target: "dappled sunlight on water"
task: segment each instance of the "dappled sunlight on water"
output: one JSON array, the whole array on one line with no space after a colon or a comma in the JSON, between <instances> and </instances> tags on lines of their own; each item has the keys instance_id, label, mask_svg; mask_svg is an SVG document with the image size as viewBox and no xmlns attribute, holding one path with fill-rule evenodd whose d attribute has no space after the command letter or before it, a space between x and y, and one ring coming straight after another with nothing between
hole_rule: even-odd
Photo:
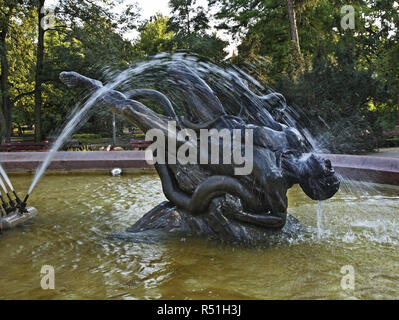
<instances>
[{"instance_id":1,"label":"dappled sunlight on water","mask_svg":"<svg viewBox=\"0 0 399 320\"><path fill-rule=\"evenodd\" d=\"M47 176L38 184L31 197L30 204L38 207L39 215L21 227L4 233L0 239L0 298L5 299L107 299L184 299L250 299L399 298L399 188L377 185L360 186L346 182L336 196L322 204L323 233L317 238L317 202L310 200L296 187L289 191L289 211L304 224L304 231L295 238L285 239L274 245L255 248L225 245L200 239L181 238L159 241L137 241L116 235L120 234L154 206L165 200L158 177L152 174L113 177L106 175L69 175ZM52 265L55 269L55 290L41 290L40 285L40 270L43 265ZM343 291L340 286L342 275L340 271L343 265L354 265L356 286L354 291ZM28 187L32 177L15 175L12 180L16 190L22 195Z\"/></svg>"}]
</instances>

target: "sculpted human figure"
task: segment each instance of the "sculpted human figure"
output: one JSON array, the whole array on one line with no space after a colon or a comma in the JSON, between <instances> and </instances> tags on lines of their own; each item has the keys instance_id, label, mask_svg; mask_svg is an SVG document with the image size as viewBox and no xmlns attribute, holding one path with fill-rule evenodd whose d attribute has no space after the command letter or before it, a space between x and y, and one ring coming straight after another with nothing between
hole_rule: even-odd
<instances>
[{"instance_id":1,"label":"sculpted human figure","mask_svg":"<svg viewBox=\"0 0 399 320\"><path fill-rule=\"evenodd\" d=\"M147 89L136 89L123 93L113 90L106 91L100 98L112 111L121 115L146 132L151 129L159 129L167 137L170 133L168 129L168 121L175 121L177 129L191 129L198 132L202 129L228 129L233 135L233 130L240 129L244 136L249 129L253 135L253 160L251 173L247 175L235 175L236 164L179 164L154 164L161 179L164 193L167 198L180 212L180 223L174 218L174 223L182 224L176 229L182 229L185 222L188 229L204 229L205 233L230 227L226 225L226 221L243 228L247 233L246 224L264 228L280 229L285 225L287 214L287 190L295 184L299 184L307 195L314 200L323 200L332 197L340 187L329 160L325 160L314 154L304 154L303 140L298 131L275 121L267 112L261 123L248 123L242 118L226 113L222 104L205 82L184 66L179 66L170 73L172 77L184 76L187 86L185 106L189 118L177 117L171 102L165 95L155 90ZM93 90L102 88L102 83L73 72L61 72L60 79L70 87L83 87ZM140 102L141 99L150 99L160 104L167 115L161 115L153 111ZM158 218L164 227L167 219ZM138 225L143 229L145 219ZM248 100L247 109L252 106Z\"/></svg>"}]
</instances>

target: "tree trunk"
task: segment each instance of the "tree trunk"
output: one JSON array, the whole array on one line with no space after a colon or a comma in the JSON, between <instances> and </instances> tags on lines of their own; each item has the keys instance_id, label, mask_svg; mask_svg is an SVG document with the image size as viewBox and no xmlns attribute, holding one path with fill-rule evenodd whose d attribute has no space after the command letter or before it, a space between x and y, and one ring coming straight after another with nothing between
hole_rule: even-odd
<instances>
[{"instance_id":1,"label":"tree trunk","mask_svg":"<svg viewBox=\"0 0 399 320\"><path fill-rule=\"evenodd\" d=\"M399 92L397 96L398 108L397 112L398 120L397 118L398 122L396 127L399 128Z\"/></svg>"},{"instance_id":2,"label":"tree trunk","mask_svg":"<svg viewBox=\"0 0 399 320\"><path fill-rule=\"evenodd\" d=\"M35 140L38 142L42 140L41 119L42 95L42 73L43 67L44 45L44 30L41 25L41 22L44 16L44 15L41 11L42 7L44 6L45 0L39 0L37 9L38 19L38 32L37 55L36 71L35 80L35 99L34 112L35 134Z\"/></svg>"},{"instance_id":3,"label":"tree trunk","mask_svg":"<svg viewBox=\"0 0 399 320\"><path fill-rule=\"evenodd\" d=\"M288 10L290 25L291 40L295 42L295 43L297 47L299 53L300 51L300 49L298 31L296 21L296 16L295 11L292 0L287 0Z\"/></svg>"},{"instance_id":4,"label":"tree trunk","mask_svg":"<svg viewBox=\"0 0 399 320\"><path fill-rule=\"evenodd\" d=\"M6 40L8 29L8 17L5 25L2 30L0 36L0 42L1 64L1 78L0 82L1 96L0 125L1 142L9 142L11 137L12 122L11 121L11 101L9 95L9 83L8 85L9 68L7 56L7 49Z\"/></svg>"},{"instance_id":5,"label":"tree trunk","mask_svg":"<svg viewBox=\"0 0 399 320\"><path fill-rule=\"evenodd\" d=\"M189 37L191 33L190 18L190 9L188 5L186 7L187 21L186 19L187 29L187 34Z\"/></svg>"},{"instance_id":6,"label":"tree trunk","mask_svg":"<svg viewBox=\"0 0 399 320\"><path fill-rule=\"evenodd\" d=\"M112 132L113 142L113 146L116 147L116 117L115 113L112 113Z\"/></svg>"}]
</instances>

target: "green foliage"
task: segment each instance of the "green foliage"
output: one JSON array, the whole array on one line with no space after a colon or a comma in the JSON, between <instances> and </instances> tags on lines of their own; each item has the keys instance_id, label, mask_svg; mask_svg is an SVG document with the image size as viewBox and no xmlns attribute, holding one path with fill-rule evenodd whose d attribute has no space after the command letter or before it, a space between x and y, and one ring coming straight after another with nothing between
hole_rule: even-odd
<instances>
[{"instance_id":1,"label":"green foliage","mask_svg":"<svg viewBox=\"0 0 399 320\"><path fill-rule=\"evenodd\" d=\"M209 12L201 6L196 6L196 0L171 0L168 2L172 12L172 16L168 22L168 28L176 34L173 40L174 47L181 50L186 50L211 59L216 61L220 61L226 56L225 47L227 47L228 43L220 39L215 33L209 34L210 24Z\"/></svg>"},{"instance_id":2,"label":"green foliage","mask_svg":"<svg viewBox=\"0 0 399 320\"><path fill-rule=\"evenodd\" d=\"M194 33L202 35L205 34L207 29L209 29L209 18L206 10L201 6L196 6L196 0L170 0L169 5L173 14L169 22L170 28L178 34L182 36L189 36Z\"/></svg>"},{"instance_id":3,"label":"green foliage","mask_svg":"<svg viewBox=\"0 0 399 320\"><path fill-rule=\"evenodd\" d=\"M144 22L139 20L139 8L131 2L123 9L113 10L124 1L95 0L59 0L56 12L56 27L45 31L43 70L41 74L42 86L42 131L48 136L63 124L68 114L81 98L81 91L66 88L57 78L62 70L72 70L103 81L109 70L124 70L133 62L161 52L190 51L216 62L224 61L228 43L220 39L210 27L217 21L216 29L228 31L239 42L237 55L229 59L228 63L238 65L264 84L273 85L278 91L282 91L301 116L301 122L323 141L332 152L364 152L373 148L382 130L392 130L397 123L397 102L399 90L399 26L398 1L344 0L294 0L300 47L300 53L291 40L287 1L273 0L208 0L213 11L201 6L197 0L169 0L171 14L169 18L159 14ZM4 45L0 45L1 63L1 83L0 131L2 136L11 120L14 127L32 127L34 123L34 99L37 45L37 0L0 0L0 33L5 35ZM111 136L111 113L101 108L78 132ZM340 25L342 5L353 5L356 11L355 30L343 30ZM132 43L123 36L133 28L139 31L138 39ZM150 101L142 101L157 112L164 112L157 104ZM128 125L121 119L117 119L118 132Z\"/></svg>"},{"instance_id":4,"label":"green foliage","mask_svg":"<svg viewBox=\"0 0 399 320\"><path fill-rule=\"evenodd\" d=\"M286 71L290 78L294 80L298 80L298 78L300 78L303 73L305 69L305 64L304 57L302 53L298 51L298 48L294 41L290 41L289 49L288 54L288 66Z\"/></svg>"},{"instance_id":5,"label":"green foliage","mask_svg":"<svg viewBox=\"0 0 399 320\"><path fill-rule=\"evenodd\" d=\"M78 90L73 91L75 95L59 81L58 77L60 72L64 70L73 70L95 78L102 78L104 74L104 67L115 69L127 68L130 62L138 56L137 51L130 42L122 37L123 33L129 28L134 28L138 18L137 9L130 4L123 13L117 16L104 9L104 4L108 5L106 0L82 1L61 0L58 4L56 13L57 18L55 29L46 29L45 36L44 66L42 74L43 89L42 118L42 128L45 135L49 134L62 124L67 115L80 99ZM36 2L27 2L24 7L13 11L15 17L9 25L8 49L10 93L11 100L13 104L12 119L15 126L19 127L23 124L30 126L34 124L33 107L34 103L33 99L35 80L36 62L37 12L34 6ZM100 113L93 117L88 125L92 129L107 130L110 126L110 114L105 115Z\"/></svg>"},{"instance_id":6,"label":"green foliage","mask_svg":"<svg viewBox=\"0 0 399 320\"><path fill-rule=\"evenodd\" d=\"M145 134L143 133L137 133L133 136L137 139L144 139L145 138Z\"/></svg>"},{"instance_id":7,"label":"green foliage","mask_svg":"<svg viewBox=\"0 0 399 320\"><path fill-rule=\"evenodd\" d=\"M300 121L303 126L309 129L314 136L321 142L323 147L334 153L362 153L371 151L377 146L375 137L381 135L381 129L377 121L377 111L384 104L380 101L384 98L378 95L382 84L380 80L376 79L372 70L364 70L356 67L354 58L355 54L354 48L344 41L337 43L337 50L335 55L327 58L323 48L318 49L319 54L315 55L312 69L304 72L300 81L295 82L287 78L281 78L277 86L286 97L289 104L293 105L295 111L300 114Z\"/></svg>"},{"instance_id":8,"label":"green foliage","mask_svg":"<svg viewBox=\"0 0 399 320\"><path fill-rule=\"evenodd\" d=\"M84 133L82 134L74 134L72 137L72 138L77 140L82 143L87 143L101 139L103 137L99 134L88 133Z\"/></svg>"},{"instance_id":9,"label":"green foliage","mask_svg":"<svg viewBox=\"0 0 399 320\"><path fill-rule=\"evenodd\" d=\"M101 137L101 135L99 134L87 133L83 133L85 134L74 134L73 137L75 139L100 139Z\"/></svg>"},{"instance_id":10,"label":"green foliage","mask_svg":"<svg viewBox=\"0 0 399 320\"><path fill-rule=\"evenodd\" d=\"M184 37L178 36L175 37L175 45L177 48L186 50L197 54L201 56L206 57L214 61L222 61L226 54L225 50L224 50L228 43L224 41L217 37L218 36L214 33L211 35L198 35L192 34L188 36Z\"/></svg>"},{"instance_id":11,"label":"green foliage","mask_svg":"<svg viewBox=\"0 0 399 320\"><path fill-rule=\"evenodd\" d=\"M277 91L282 91L299 115L303 125L311 131L333 152L363 152L373 150L383 131L393 127L396 123L397 97L399 90L398 2L392 1L362 1L318 0L294 1L301 51L300 55L291 41L286 1L268 0L210 0L211 4L218 5L219 9L216 15L220 22L219 28L227 30L242 40L238 48L238 56L231 59L231 63L238 63L241 67L250 64L251 74L265 84L273 84ZM355 9L355 30L343 30L340 25L341 17L340 9L344 5L352 5ZM261 68L262 72L252 72Z\"/></svg>"},{"instance_id":12,"label":"green foliage","mask_svg":"<svg viewBox=\"0 0 399 320\"><path fill-rule=\"evenodd\" d=\"M160 14L157 14L144 24L140 31L140 36L138 42L134 45L140 53L144 55L154 55L161 52L170 52L174 50L173 41L175 35L174 31L168 30L168 18Z\"/></svg>"},{"instance_id":13,"label":"green foliage","mask_svg":"<svg viewBox=\"0 0 399 320\"><path fill-rule=\"evenodd\" d=\"M273 78L287 69L289 61L290 39L288 17L285 1L271 0L264 1L258 0L222 0L220 1L213 1L221 6L221 10L215 16L222 21L218 28L227 30L237 38L242 38L241 44L238 47L238 53L244 59L259 56L267 57L272 63L271 75Z\"/></svg>"}]
</instances>

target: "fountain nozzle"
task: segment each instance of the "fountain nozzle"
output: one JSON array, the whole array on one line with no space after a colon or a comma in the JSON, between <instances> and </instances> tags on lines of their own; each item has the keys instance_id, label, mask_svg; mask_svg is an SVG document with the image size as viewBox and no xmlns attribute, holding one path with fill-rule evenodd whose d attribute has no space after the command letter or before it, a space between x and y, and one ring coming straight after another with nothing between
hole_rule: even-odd
<instances>
[{"instance_id":1,"label":"fountain nozzle","mask_svg":"<svg viewBox=\"0 0 399 320\"><path fill-rule=\"evenodd\" d=\"M12 190L13 193L15 197L18 204L22 203L22 202L15 191L16 190Z\"/></svg>"},{"instance_id":2,"label":"fountain nozzle","mask_svg":"<svg viewBox=\"0 0 399 320\"><path fill-rule=\"evenodd\" d=\"M13 193L15 196L17 203L16 207L18 208L21 213L27 212L26 208L27 202L28 196L29 198L29 194L26 195L23 201L19 198L15 191L13 189Z\"/></svg>"},{"instance_id":3,"label":"fountain nozzle","mask_svg":"<svg viewBox=\"0 0 399 320\"><path fill-rule=\"evenodd\" d=\"M0 199L2 203L2 206L6 214L7 215L14 210L14 208L9 206L5 200L4 199L2 195L0 193Z\"/></svg>"},{"instance_id":4,"label":"fountain nozzle","mask_svg":"<svg viewBox=\"0 0 399 320\"><path fill-rule=\"evenodd\" d=\"M13 201L8 192L6 194L9 200L10 207L11 206L14 210L16 207L16 203Z\"/></svg>"}]
</instances>

